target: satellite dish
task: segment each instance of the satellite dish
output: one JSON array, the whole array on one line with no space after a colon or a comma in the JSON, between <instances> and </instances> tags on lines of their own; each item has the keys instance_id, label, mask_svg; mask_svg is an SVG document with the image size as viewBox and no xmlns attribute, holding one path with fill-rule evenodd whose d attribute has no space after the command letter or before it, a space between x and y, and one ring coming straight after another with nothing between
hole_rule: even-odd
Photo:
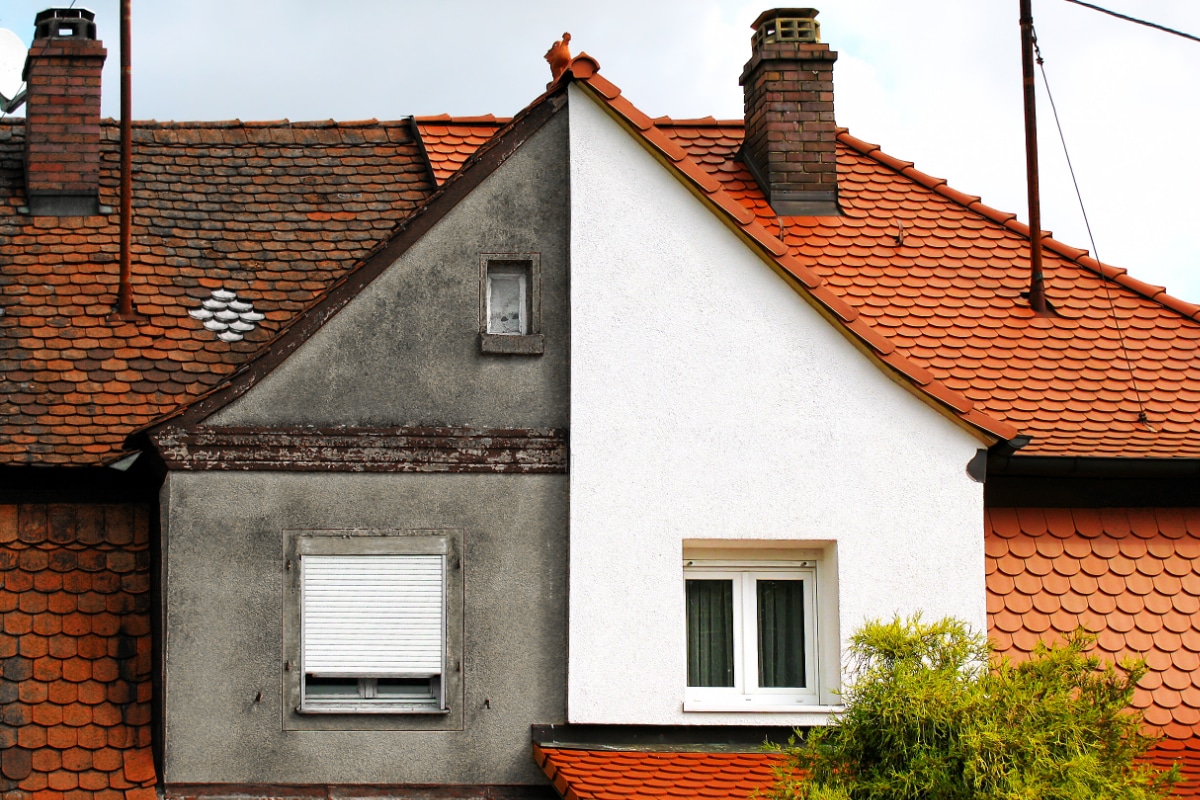
<instances>
[{"instance_id":1,"label":"satellite dish","mask_svg":"<svg viewBox=\"0 0 1200 800\"><path fill-rule=\"evenodd\" d=\"M25 100L24 83L21 77L26 59L27 49L21 38L10 30L0 28L0 111L8 113L17 109Z\"/></svg>"}]
</instances>

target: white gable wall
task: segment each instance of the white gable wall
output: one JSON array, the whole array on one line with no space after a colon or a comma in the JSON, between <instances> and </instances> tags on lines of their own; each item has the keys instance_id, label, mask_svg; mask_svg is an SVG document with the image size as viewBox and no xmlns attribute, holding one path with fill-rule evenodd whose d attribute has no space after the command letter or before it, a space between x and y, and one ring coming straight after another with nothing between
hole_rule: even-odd
<instances>
[{"instance_id":1,"label":"white gable wall","mask_svg":"<svg viewBox=\"0 0 1200 800\"><path fill-rule=\"evenodd\" d=\"M686 674L682 556L684 540L777 540L826 548L820 587L837 593L822 600L826 653L867 619L921 611L928 617L954 615L985 631L983 490L964 473L980 442L892 381L818 314L579 88L570 87L571 226L571 463L568 719L573 723L806 725L824 718L820 710L753 714L682 710ZM823 699L833 703L834 676L825 675Z\"/></svg>"}]
</instances>

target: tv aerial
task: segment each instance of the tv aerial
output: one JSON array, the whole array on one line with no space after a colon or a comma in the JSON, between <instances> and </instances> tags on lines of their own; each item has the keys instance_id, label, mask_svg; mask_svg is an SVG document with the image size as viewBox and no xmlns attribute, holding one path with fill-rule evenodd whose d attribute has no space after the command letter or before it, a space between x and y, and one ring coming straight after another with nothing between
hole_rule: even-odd
<instances>
[{"instance_id":1,"label":"tv aerial","mask_svg":"<svg viewBox=\"0 0 1200 800\"><path fill-rule=\"evenodd\" d=\"M0 27L0 112L7 114L19 108L24 102L26 95L22 74L28 50L21 38L16 33Z\"/></svg>"}]
</instances>

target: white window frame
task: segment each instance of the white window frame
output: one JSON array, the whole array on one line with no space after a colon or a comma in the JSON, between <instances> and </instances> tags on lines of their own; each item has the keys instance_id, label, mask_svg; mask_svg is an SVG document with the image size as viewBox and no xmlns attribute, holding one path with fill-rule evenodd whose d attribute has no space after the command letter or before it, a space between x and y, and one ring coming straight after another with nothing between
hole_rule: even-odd
<instances>
[{"instance_id":1,"label":"white window frame","mask_svg":"<svg viewBox=\"0 0 1200 800\"><path fill-rule=\"evenodd\" d=\"M686 581L691 580L729 580L733 582L733 619L734 683L733 687L685 687L684 709L700 711L765 711L794 710L799 706L818 706L820 695L820 668L818 623L820 616L817 581L818 565L814 559L792 560L694 559L684 560L685 655L686 660ZM760 687L758 683L757 600L756 588L757 580L798 580L803 582L804 622L805 686L790 688Z\"/></svg>"}]
</instances>

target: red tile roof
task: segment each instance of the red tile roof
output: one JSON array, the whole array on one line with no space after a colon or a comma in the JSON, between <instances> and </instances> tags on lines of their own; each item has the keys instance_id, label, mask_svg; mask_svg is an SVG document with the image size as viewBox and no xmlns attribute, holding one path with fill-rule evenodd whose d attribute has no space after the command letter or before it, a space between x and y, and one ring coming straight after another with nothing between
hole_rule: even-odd
<instances>
[{"instance_id":1,"label":"red tile roof","mask_svg":"<svg viewBox=\"0 0 1200 800\"><path fill-rule=\"evenodd\" d=\"M32 219L20 213L16 195L0 201L0 270L6 314L0 320L5 368L0 379L0 463L102 463L118 457L125 433L211 388L390 233L430 195L429 169L441 184L507 122L501 118L441 116L407 122L140 124L135 130L135 301L148 319L137 324L107 321L115 290L116 216ZM843 132L838 147L843 217L777 219L737 155L741 123L647 118L596 72L596 61L582 55L572 64L576 80L620 116L641 139L772 261L794 286L870 355L946 411L993 437L1033 436L1023 454L1142 457L1200 457L1200 311L1060 243L1047 240L1048 294L1060 317L1035 318L1020 297L1026 283L1025 226ZM219 287L237 292L267 317L242 342L223 343L186 314ZM0 124L0 171L6 185L20 186L23 130L18 121ZM114 205L116 130L105 125L102 203Z\"/></svg>"},{"instance_id":2,"label":"red tile roof","mask_svg":"<svg viewBox=\"0 0 1200 800\"><path fill-rule=\"evenodd\" d=\"M154 800L156 776L151 751L151 673L149 512L145 506L111 505L0 505L0 719L0 791L20 790L36 800L114 800Z\"/></svg>"},{"instance_id":3,"label":"red tile roof","mask_svg":"<svg viewBox=\"0 0 1200 800\"><path fill-rule=\"evenodd\" d=\"M1181 798L1200 798L1200 737L1183 740L1165 739L1145 755L1144 761L1160 770L1165 770L1177 764L1180 768L1181 782L1175 786L1173 796Z\"/></svg>"},{"instance_id":4,"label":"red tile roof","mask_svg":"<svg viewBox=\"0 0 1200 800\"><path fill-rule=\"evenodd\" d=\"M439 187L451 176L485 143L501 128L511 120L507 118L497 118L491 115L476 117L452 117L443 114L439 116L414 118Z\"/></svg>"},{"instance_id":5,"label":"red tile roof","mask_svg":"<svg viewBox=\"0 0 1200 800\"><path fill-rule=\"evenodd\" d=\"M986 560L989 630L999 652L1013 658L1027 657L1039 640L1056 638L1081 626L1096 634L1098 655L1114 662L1131 655L1145 659L1150 670L1135 694L1133 705L1142 710L1148 723L1174 740L1189 741L1200 733L1200 509L1026 509L994 508L987 510Z\"/></svg>"},{"instance_id":6,"label":"red tile roof","mask_svg":"<svg viewBox=\"0 0 1200 800\"><path fill-rule=\"evenodd\" d=\"M1020 295L1028 285L1028 229L1009 215L995 210L842 131L837 143L841 217L776 217L747 168L735 158L742 139L741 122L651 120L631 105L614 85L596 73L596 62L581 54L573 67L579 81L628 124L631 131L794 279L801 293L813 300L876 357L971 424L1002 436L1011 429L1034 438L1022 454L1059 456L1200 457L1200 307L1187 304L1054 240L1045 240L1047 293L1059 316L1037 318Z\"/></svg>"},{"instance_id":7,"label":"red tile roof","mask_svg":"<svg viewBox=\"0 0 1200 800\"><path fill-rule=\"evenodd\" d=\"M826 281L794 255L783 239L785 229L776 218L757 215L751 203L727 190L720 176L731 171L720 167L720 154L728 161L730 154L722 140L717 158L693 157L678 140L694 147L699 139L671 135L668 125L659 126L622 96L620 89L598 74L598 64L586 54L580 54L572 64L571 74L590 90L591 95L621 118L650 151L683 180L692 184L721 215L784 274L798 291L869 355L927 399L964 423L995 439L1009 439L1019 434L1016 427L988 413L962 393L951 388L888 341L867 319L828 286ZM736 185L743 191L746 185L740 180Z\"/></svg>"},{"instance_id":8,"label":"red tile roof","mask_svg":"<svg viewBox=\"0 0 1200 800\"><path fill-rule=\"evenodd\" d=\"M769 753L713 753L691 752L627 751L560 748L535 744L533 748L535 760L565 800L644 800L672 797L745 799L753 792L770 784L773 779L772 767L780 762L780 756Z\"/></svg>"},{"instance_id":9,"label":"red tile roof","mask_svg":"<svg viewBox=\"0 0 1200 800\"><path fill-rule=\"evenodd\" d=\"M632 751L554 747L534 744L534 758L564 800L658 800L664 798L724 798L742 800L773 782L773 768L781 762L781 757L772 753L684 752ZM1175 788L1174 797L1200 798L1200 737L1183 740L1165 740L1149 752L1144 761L1164 771L1178 762L1184 780Z\"/></svg>"},{"instance_id":10,"label":"red tile roof","mask_svg":"<svg viewBox=\"0 0 1200 800\"><path fill-rule=\"evenodd\" d=\"M127 433L219 382L387 235L431 193L428 170L409 122L383 123L373 121L342 123L138 123L134 129L133 291L140 322L109 321L116 294L118 216L32 217L20 211L21 197L8 189L0 199L0 437L0 464L97 464L117 459ZM188 314L221 287L235 292L266 317L240 342L226 343ZM22 186L23 123L0 122L0 185ZM101 204L116 205L117 128L110 122L103 126Z\"/></svg>"}]
</instances>

